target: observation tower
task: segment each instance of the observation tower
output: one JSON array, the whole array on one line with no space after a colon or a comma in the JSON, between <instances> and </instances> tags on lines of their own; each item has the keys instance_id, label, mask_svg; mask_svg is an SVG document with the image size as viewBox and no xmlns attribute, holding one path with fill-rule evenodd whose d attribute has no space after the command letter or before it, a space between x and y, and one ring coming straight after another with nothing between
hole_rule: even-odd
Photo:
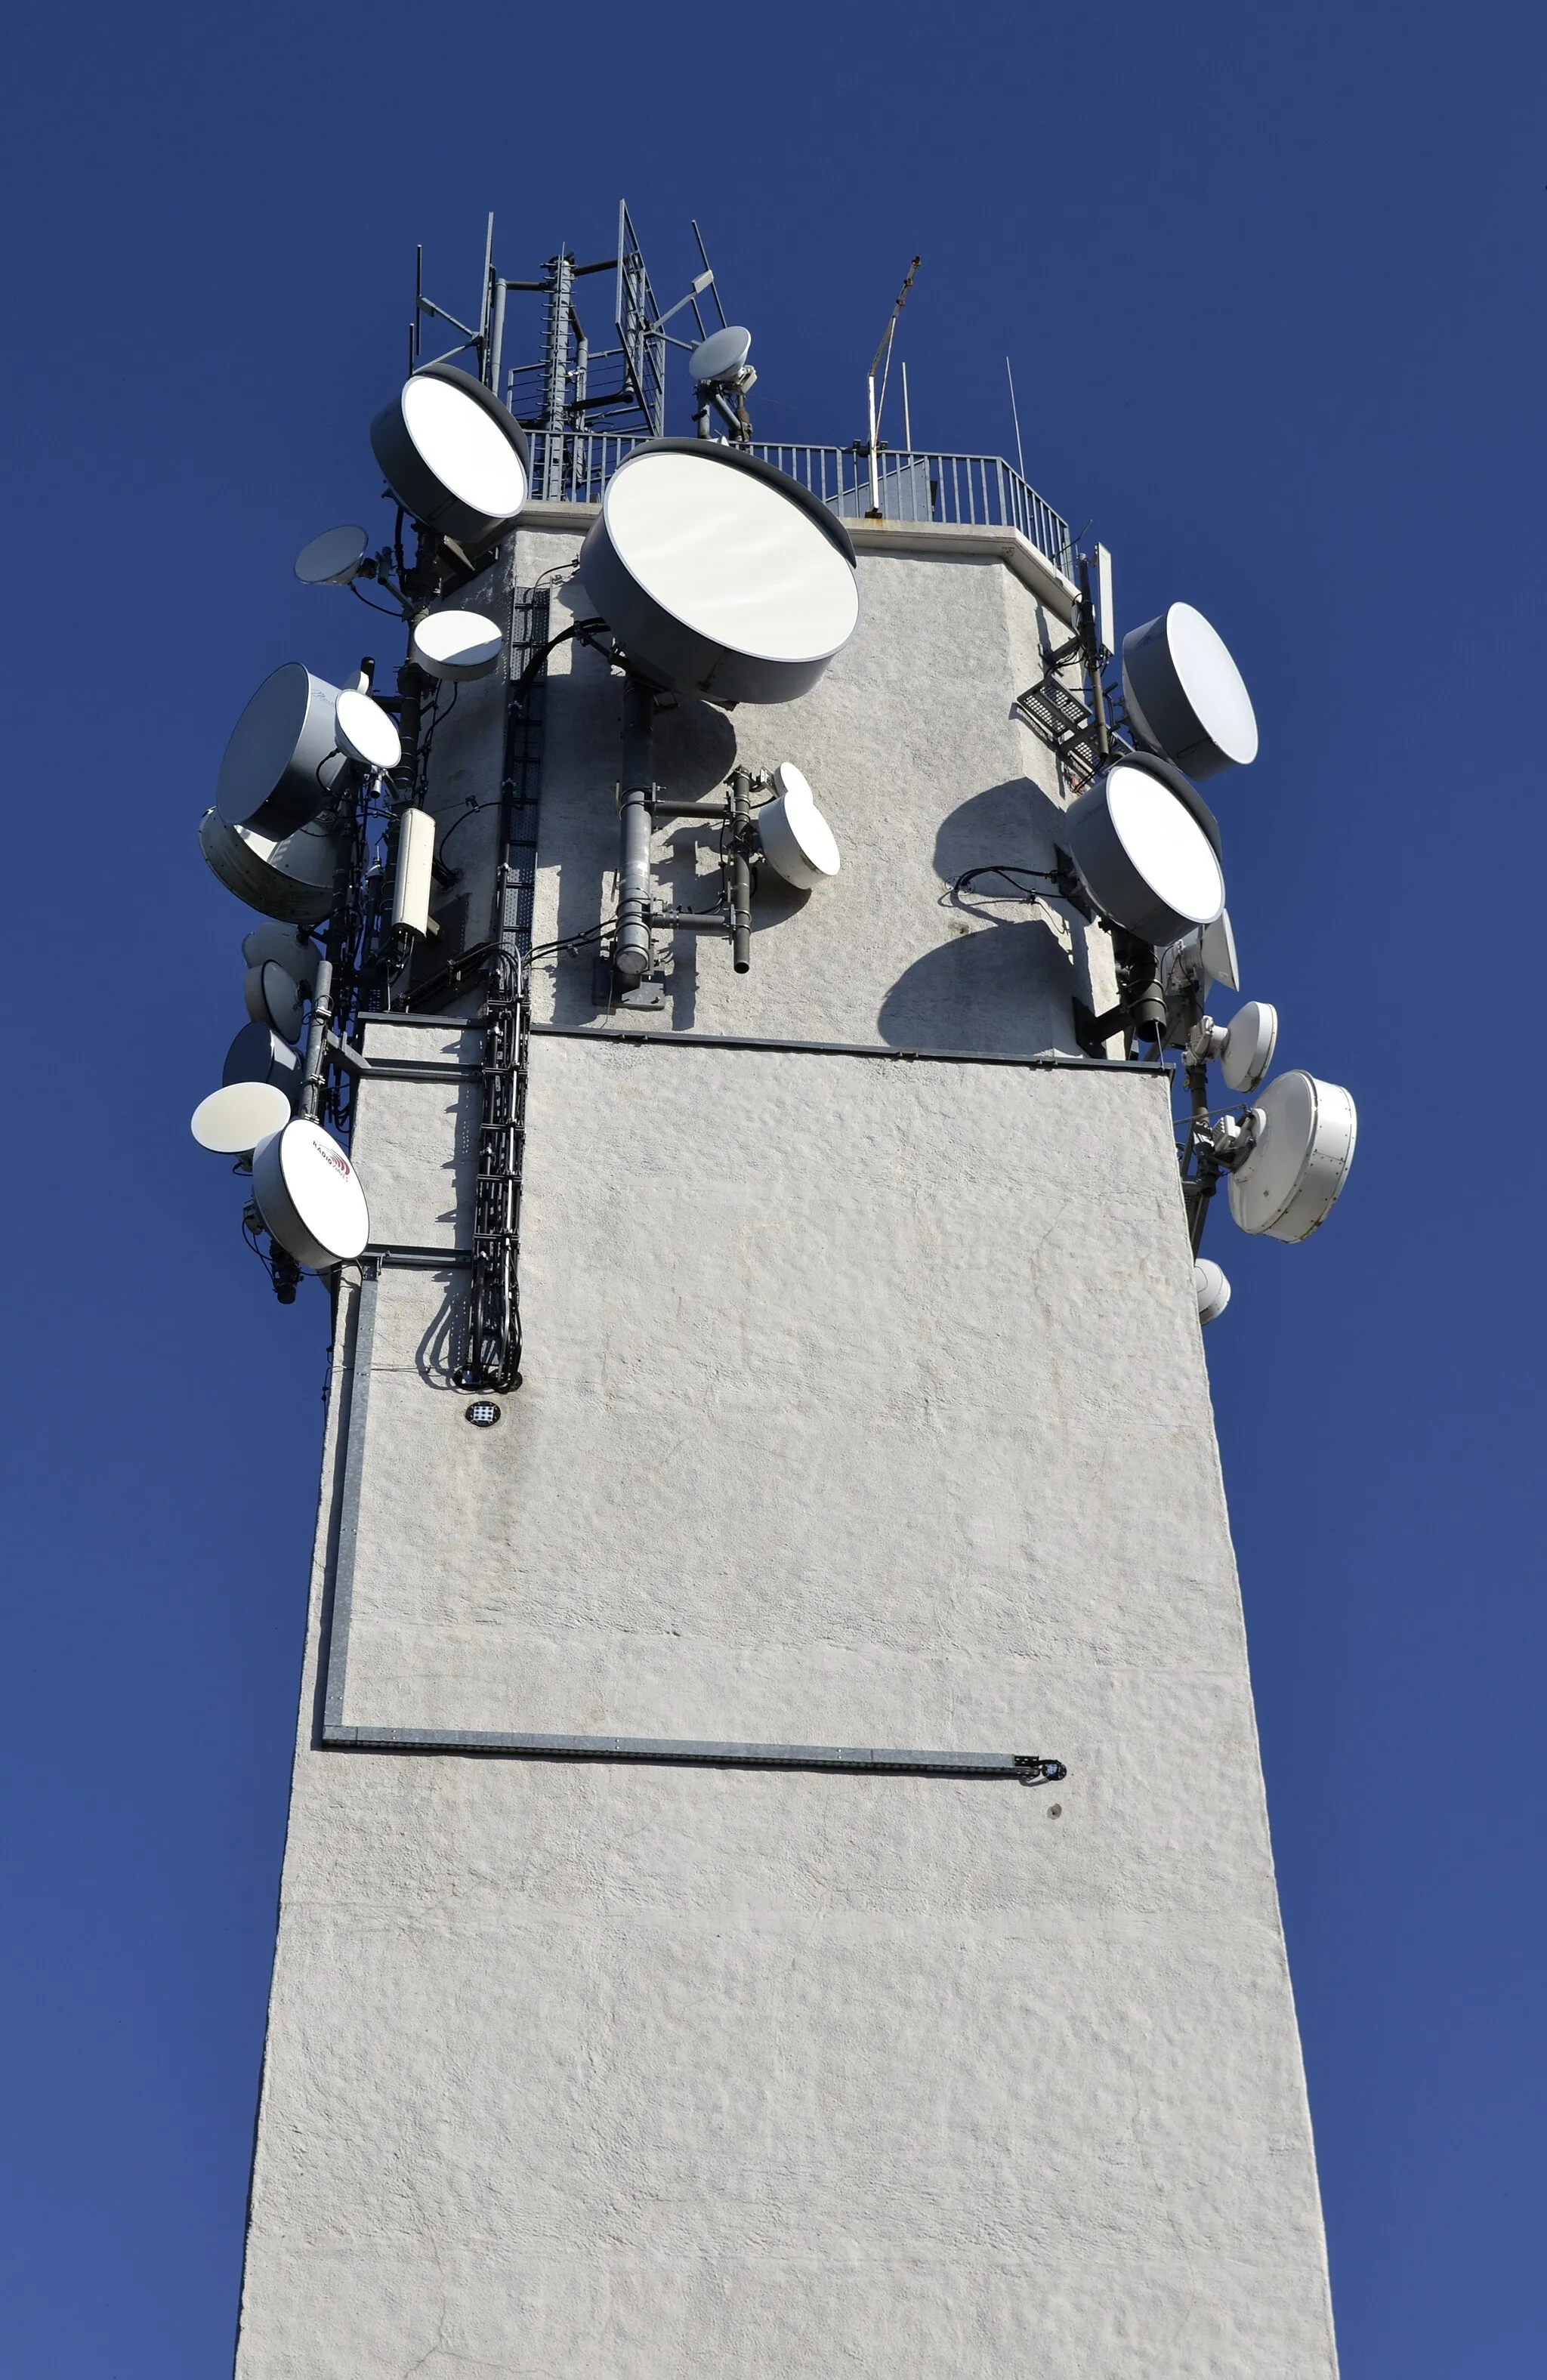
<instances>
[{"instance_id":1,"label":"observation tower","mask_svg":"<svg viewBox=\"0 0 1547 2380\"><path fill-rule=\"evenodd\" d=\"M685 299L661 308L625 210L614 253L507 280L488 239L479 304L462 323L417 289L408 376L360 435L371 523L324 532L297 565L321 589L313 647L266 677L235 729L200 836L213 872L248 905L244 1025L193 1130L239 1172L235 1207L281 1298L331 1296L335 1321L316 1542L237 2348L238 2380L906 2374L907 2380L1311 2380L1336 2371L1316 2175L1200 1329L1230 1293L1202 1227L1304 1239L1331 1209L1354 1152L1349 1095L1274 1063L1275 1011L1247 1002L1224 897L1235 771L1257 750L1251 701L1221 636L1184 601L1122 629L1112 571L1004 461L885 445L887 339L856 447L759 443L750 334L725 319L707 255ZM389 611L365 660L350 587ZM510 368L524 306L536 361Z\"/></svg>"}]
</instances>

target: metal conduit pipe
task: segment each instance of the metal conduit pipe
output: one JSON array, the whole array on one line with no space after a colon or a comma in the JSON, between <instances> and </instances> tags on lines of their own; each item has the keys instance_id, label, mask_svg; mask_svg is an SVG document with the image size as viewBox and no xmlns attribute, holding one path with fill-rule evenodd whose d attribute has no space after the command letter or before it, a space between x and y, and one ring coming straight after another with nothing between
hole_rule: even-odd
<instances>
[{"instance_id":1,"label":"metal conduit pipe","mask_svg":"<svg viewBox=\"0 0 1547 2380\"><path fill-rule=\"evenodd\" d=\"M650 962L650 939L646 915L650 905L650 850L652 828L653 692L643 681L630 674L624 682L621 790L621 835L618 921L613 958L616 977L627 986L637 985L647 974Z\"/></svg>"},{"instance_id":2,"label":"metal conduit pipe","mask_svg":"<svg viewBox=\"0 0 1547 2380\"><path fill-rule=\"evenodd\" d=\"M333 1013L332 986L334 971L332 962L324 956L318 964L310 1021L303 1076L298 1109L298 1116L314 1122L318 1114L326 1053L329 1026Z\"/></svg>"},{"instance_id":3,"label":"metal conduit pipe","mask_svg":"<svg viewBox=\"0 0 1547 2380\"><path fill-rule=\"evenodd\" d=\"M750 905L751 885L748 847L750 831L750 771L738 765L732 774L733 853L731 873L733 965L737 975L749 971Z\"/></svg>"}]
</instances>

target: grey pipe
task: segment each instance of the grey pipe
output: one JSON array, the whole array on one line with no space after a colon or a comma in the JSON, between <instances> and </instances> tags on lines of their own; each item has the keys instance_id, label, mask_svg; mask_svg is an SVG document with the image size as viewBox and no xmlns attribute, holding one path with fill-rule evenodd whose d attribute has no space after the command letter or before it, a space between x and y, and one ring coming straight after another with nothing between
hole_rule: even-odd
<instances>
[{"instance_id":1,"label":"grey pipe","mask_svg":"<svg viewBox=\"0 0 1547 2380\"><path fill-rule=\"evenodd\" d=\"M617 978L627 986L637 985L649 972L650 937L646 920L651 891L650 844L652 830L653 692L642 680L630 674L624 682L621 791L621 834L618 920L612 962Z\"/></svg>"},{"instance_id":2,"label":"grey pipe","mask_svg":"<svg viewBox=\"0 0 1547 2380\"><path fill-rule=\"evenodd\" d=\"M738 974L749 971L750 905L750 871L748 851L750 831L750 773L745 767L737 767L732 775L733 844L731 897L734 970Z\"/></svg>"},{"instance_id":3,"label":"grey pipe","mask_svg":"<svg viewBox=\"0 0 1547 2380\"><path fill-rule=\"evenodd\" d=\"M330 960L323 957L318 964L308 1034L305 1064L297 1113L302 1118L315 1121L320 1102L329 1024L332 1016L331 986L334 968Z\"/></svg>"}]
</instances>

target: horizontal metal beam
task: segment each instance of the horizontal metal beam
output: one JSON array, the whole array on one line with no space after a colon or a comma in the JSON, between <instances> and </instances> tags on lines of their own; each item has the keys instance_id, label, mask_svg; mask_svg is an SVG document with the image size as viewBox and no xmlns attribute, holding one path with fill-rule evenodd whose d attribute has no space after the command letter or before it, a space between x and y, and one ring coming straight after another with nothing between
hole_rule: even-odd
<instances>
[{"instance_id":1,"label":"horizontal metal beam","mask_svg":"<svg viewBox=\"0 0 1547 2380\"><path fill-rule=\"evenodd\" d=\"M1041 1755L602 1736L579 1736L401 1728L350 1727L329 1723L322 1737L326 1749L622 1763L642 1765L922 1777L1034 1785L1062 1779L1067 1773L1065 1764Z\"/></svg>"}]
</instances>

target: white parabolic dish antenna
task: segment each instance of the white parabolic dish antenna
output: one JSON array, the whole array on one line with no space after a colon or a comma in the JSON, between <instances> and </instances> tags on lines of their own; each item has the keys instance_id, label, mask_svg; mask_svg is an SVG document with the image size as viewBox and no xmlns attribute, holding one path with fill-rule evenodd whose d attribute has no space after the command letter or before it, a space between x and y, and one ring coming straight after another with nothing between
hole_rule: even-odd
<instances>
[{"instance_id":1,"label":"white parabolic dish antenna","mask_svg":"<svg viewBox=\"0 0 1547 2380\"><path fill-rule=\"evenodd\" d=\"M307 585L348 585L357 575L369 549L368 531L360 525L345 525L324 531L303 547L295 563L295 576Z\"/></svg>"},{"instance_id":2,"label":"white parabolic dish antenna","mask_svg":"<svg viewBox=\"0 0 1547 2380\"><path fill-rule=\"evenodd\" d=\"M228 826L213 807L203 815L199 830L201 851L214 875L240 900L268 917L300 925L316 925L329 914L341 848L338 838L313 823L280 840L248 826Z\"/></svg>"},{"instance_id":3,"label":"white parabolic dish antenna","mask_svg":"<svg viewBox=\"0 0 1547 2380\"><path fill-rule=\"evenodd\" d=\"M1196 817L1159 774L1139 762L1118 761L1065 815L1063 836L1101 912L1144 941L1164 947L1198 926L1212 924L1224 911L1224 878L1213 845Z\"/></svg>"},{"instance_id":4,"label":"white parabolic dish antenna","mask_svg":"<svg viewBox=\"0 0 1547 2380\"><path fill-rule=\"evenodd\" d=\"M496 666L503 646L503 632L498 624L481 613L461 609L431 613L419 621L412 634L412 655L418 665L432 676L458 684L489 675Z\"/></svg>"},{"instance_id":5,"label":"white parabolic dish antenna","mask_svg":"<svg viewBox=\"0 0 1547 2380\"><path fill-rule=\"evenodd\" d=\"M1222 1075L1228 1087L1238 1093L1253 1093L1265 1077L1273 1062L1278 1034L1277 1010L1271 1002L1250 1002L1236 1014L1225 1031L1224 1048L1219 1060Z\"/></svg>"},{"instance_id":6,"label":"white parabolic dish antenna","mask_svg":"<svg viewBox=\"0 0 1547 2380\"><path fill-rule=\"evenodd\" d=\"M1222 1268L1213 1259L1199 1257L1194 1262L1194 1281L1200 1320L1205 1327L1219 1318L1228 1305L1231 1294L1231 1285Z\"/></svg>"},{"instance_id":7,"label":"white parabolic dish antenna","mask_svg":"<svg viewBox=\"0 0 1547 2380\"><path fill-rule=\"evenodd\" d=\"M1229 1175L1229 1202L1233 1219L1243 1231L1296 1244L1308 1238L1326 1218L1345 1184L1355 1151L1358 1126L1355 1102L1346 1089L1294 1071L1269 1083L1252 1111L1254 1142L1247 1156Z\"/></svg>"},{"instance_id":8,"label":"white parabolic dish antenna","mask_svg":"<svg viewBox=\"0 0 1547 2380\"><path fill-rule=\"evenodd\" d=\"M1200 780L1256 759L1259 747L1257 723L1249 695L1232 655L1212 625L1193 606L1176 601L1159 617L1129 633L1123 642L1122 673L1125 700L1139 735L1192 776Z\"/></svg>"},{"instance_id":9,"label":"white parabolic dish antenna","mask_svg":"<svg viewBox=\"0 0 1547 2380\"><path fill-rule=\"evenodd\" d=\"M190 1121L191 1134L200 1146L217 1154L247 1155L290 1121L291 1101L285 1091L270 1082L247 1080L226 1084L199 1103Z\"/></svg>"},{"instance_id":10,"label":"white parabolic dish antenna","mask_svg":"<svg viewBox=\"0 0 1547 2380\"><path fill-rule=\"evenodd\" d=\"M839 875L841 865L839 848L830 825L818 808L808 781L795 765L784 762L773 772L778 798L757 811L758 836L769 865L790 885L810 891Z\"/></svg>"},{"instance_id":11,"label":"white parabolic dish antenna","mask_svg":"<svg viewBox=\"0 0 1547 2380\"><path fill-rule=\"evenodd\" d=\"M334 727L338 745L349 757L364 766L382 771L395 770L401 761L402 750L397 727L388 713L363 692L350 687L337 693Z\"/></svg>"},{"instance_id":12,"label":"white parabolic dish antenna","mask_svg":"<svg viewBox=\"0 0 1547 2380\"><path fill-rule=\"evenodd\" d=\"M338 1143L315 1122L297 1118L274 1130L253 1151L253 1196L268 1230L297 1261L320 1271L360 1255L371 1234L367 1201L350 1160Z\"/></svg>"},{"instance_id":13,"label":"white parabolic dish antenna","mask_svg":"<svg viewBox=\"0 0 1547 2380\"><path fill-rule=\"evenodd\" d=\"M347 764L335 739L335 712L340 689L310 674L300 662L289 662L272 673L250 698L230 736L220 768L215 808L228 826L247 825L278 838L309 822L324 806Z\"/></svg>"},{"instance_id":14,"label":"white parabolic dish antenna","mask_svg":"<svg viewBox=\"0 0 1547 2380\"><path fill-rule=\"evenodd\" d=\"M698 386L728 380L737 375L748 360L751 343L750 331L739 325L728 325L713 334L692 351L688 363L691 378Z\"/></svg>"},{"instance_id":15,"label":"white parabolic dish antenna","mask_svg":"<svg viewBox=\"0 0 1547 2380\"><path fill-rule=\"evenodd\" d=\"M518 424L482 383L449 364L436 364L410 377L396 400L374 418L370 433L372 450L392 492L413 517L472 552L493 541L519 512L529 493L529 443Z\"/></svg>"},{"instance_id":16,"label":"white parabolic dish antenna","mask_svg":"<svg viewBox=\"0 0 1547 2380\"><path fill-rule=\"evenodd\" d=\"M579 569L588 594L614 633L628 666L662 686L721 702L774 703L794 698L812 687L858 625L859 604L852 546L840 522L798 482L756 459L709 441L652 442L625 461L613 477L581 552Z\"/></svg>"}]
</instances>

